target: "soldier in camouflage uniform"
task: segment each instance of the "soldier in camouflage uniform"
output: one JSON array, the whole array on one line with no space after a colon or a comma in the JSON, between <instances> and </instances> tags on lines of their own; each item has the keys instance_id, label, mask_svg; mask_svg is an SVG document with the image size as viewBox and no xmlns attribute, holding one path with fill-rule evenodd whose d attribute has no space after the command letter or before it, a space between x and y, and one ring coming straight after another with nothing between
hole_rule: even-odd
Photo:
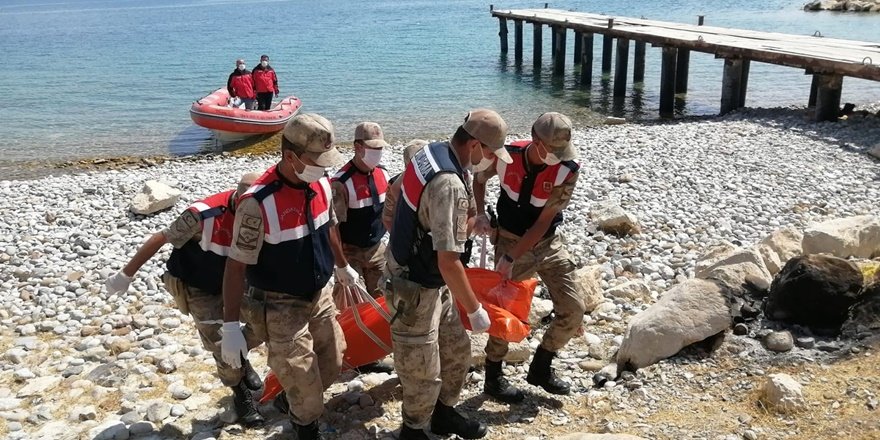
<instances>
[{"instance_id":1,"label":"soldier in camouflage uniform","mask_svg":"<svg viewBox=\"0 0 880 440\"><path fill-rule=\"evenodd\" d=\"M486 424L467 419L455 410L470 364L470 342L454 302L459 302L465 309L474 332L483 332L489 328L489 317L477 300L464 271L470 219L475 211L469 171L477 164L493 163L491 157L511 160L503 146L508 126L494 110L473 110L449 142L437 142L424 147L407 165L401 178L400 197L395 211L387 261L387 304L395 317L391 326L395 365L403 390L402 403L403 423L400 440L428 439L424 429L429 427L433 433L443 435L455 434L466 439L483 438L487 432Z\"/></svg>"},{"instance_id":2,"label":"soldier in camouflage uniform","mask_svg":"<svg viewBox=\"0 0 880 440\"><path fill-rule=\"evenodd\" d=\"M167 263L168 271L162 276L165 287L172 295L180 311L185 314L191 314L204 348L214 355L218 374L223 384L232 388L234 393L233 403L240 422L246 425L254 425L263 421L253 402L251 390L258 390L263 383L244 356L241 360L242 367L233 367L222 361L220 354L220 331L223 315L222 283L226 257L229 250L237 198L246 191L259 175L257 172L243 175L236 189L212 195L191 205L167 228L151 236L141 247L124 268L109 278L106 283L108 294L119 294L127 291L135 273L168 242L175 246ZM250 332L246 332L248 350L260 344Z\"/></svg>"},{"instance_id":3,"label":"soldier in camouflage uniform","mask_svg":"<svg viewBox=\"0 0 880 440\"><path fill-rule=\"evenodd\" d=\"M337 378L342 365L345 342L328 282L336 266L336 281L345 285L353 285L358 273L345 261L332 203L330 184L324 170L345 161L333 145L333 127L329 121L317 114L300 114L290 121L283 132L281 145L282 155L280 162L266 171L240 199L233 229L233 241L226 268L223 289L225 303L221 345L223 359L232 364L247 347L239 322L239 315L267 345L269 365L283 387L298 440L309 440L321 438L317 422L324 410L323 393ZM245 273L249 286L245 293Z\"/></svg>"},{"instance_id":4,"label":"soldier in camouflage uniform","mask_svg":"<svg viewBox=\"0 0 880 440\"><path fill-rule=\"evenodd\" d=\"M505 279L524 280L538 274L546 286L554 306L555 316L532 360L526 381L555 394L569 394L570 385L556 377L551 365L553 357L576 333L581 326L585 308L583 295L574 279L575 265L566 249L564 239L556 230L563 220L562 212L571 199L579 172L575 149L570 145L571 121L564 115L552 112L541 115L532 126L532 140L514 142L506 148L514 161L509 164L500 162L475 176L474 185L475 196L479 213L475 222L475 231L479 234L495 234L495 253L496 269ZM484 392L503 402L516 403L524 399L522 392L508 383L502 375L502 361L508 350L508 343L500 338L490 337L486 349L486 374ZM501 190L497 204L499 229L493 232L488 218L483 211L486 183L492 176L499 176Z\"/></svg>"},{"instance_id":5,"label":"soldier in camouflage uniform","mask_svg":"<svg viewBox=\"0 0 880 440\"><path fill-rule=\"evenodd\" d=\"M392 225L394 212L397 200L400 190L401 180L400 182L401 172L390 179L391 186L387 192L382 214L382 222L388 232L390 232ZM407 144L403 152L403 163L405 168L419 150L420 151L424 146L429 145L427 141L419 139L414 139Z\"/></svg>"}]
</instances>

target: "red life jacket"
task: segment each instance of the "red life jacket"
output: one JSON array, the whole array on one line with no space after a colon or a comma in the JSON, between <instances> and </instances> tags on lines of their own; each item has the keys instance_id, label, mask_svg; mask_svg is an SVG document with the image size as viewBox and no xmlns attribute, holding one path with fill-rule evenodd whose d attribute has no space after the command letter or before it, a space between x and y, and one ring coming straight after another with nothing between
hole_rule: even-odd
<instances>
[{"instance_id":1,"label":"red life jacket","mask_svg":"<svg viewBox=\"0 0 880 440\"><path fill-rule=\"evenodd\" d=\"M342 183L345 187L348 198L346 221L341 223L339 227L342 242L364 248L368 248L378 243L386 232L381 220L381 216L387 191L389 187L389 177L387 171L381 167L374 168L370 174L360 172L353 162L349 162L334 175L332 181ZM373 195L370 190L369 181L371 175L376 191L378 204L374 204Z\"/></svg>"},{"instance_id":2,"label":"red life jacket","mask_svg":"<svg viewBox=\"0 0 880 440\"><path fill-rule=\"evenodd\" d=\"M244 99L255 99L254 84L252 76L249 72L245 71L239 74L233 74L230 84L235 96Z\"/></svg>"},{"instance_id":3,"label":"red life jacket","mask_svg":"<svg viewBox=\"0 0 880 440\"><path fill-rule=\"evenodd\" d=\"M234 219L234 212L231 208L233 201L234 189L212 195L191 205L186 209L197 215L201 224L201 239L197 242L190 240L183 246L173 250L166 265L171 274L191 286L217 294L222 293L222 285L226 259L230 249Z\"/></svg>"},{"instance_id":4,"label":"red life jacket","mask_svg":"<svg viewBox=\"0 0 880 440\"><path fill-rule=\"evenodd\" d=\"M526 148L532 141L526 140L514 142L506 147L513 161L510 165L502 161L496 161L496 168L500 179L501 192L498 199L497 206L499 225L508 231L521 236L536 222L554 188L561 185L574 173L578 171L579 165L572 161L565 161L552 166L541 165L537 166L532 165L529 171L526 167ZM558 225L562 223L563 217L561 212L555 216L544 237L553 235Z\"/></svg>"},{"instance_id":5,"label":"red life jacket","mask_svg":"<svg viewBox=\"0 0 880 440\"><path fill-rule=\"evenodd\" d=\"M280 175L276 166L271 166L241 198L253 197L260 204L263 220L264 240L256 265L247 266L247 277L249 284L262 290L286 293L311 302L316 292L320 291L329 280L333 270L334 261L329 242L331 198L330 182L325 176L313 183L294 184ZM308 208L312 216L306 216Z\"/></svg>"},{"instance_id":6,"label":"red life jacket","mask_svg":"<svg viewBox=\"0 0 880 440\"><path fill-rule=\"evenodd\" d=\"M262 66L257 66L252 72L254 86L256 93L269 93L267 92L279 93L276 86L277 82L277 78L274 70L270 67L262 68Z\"/></svg>"}]
</instances>

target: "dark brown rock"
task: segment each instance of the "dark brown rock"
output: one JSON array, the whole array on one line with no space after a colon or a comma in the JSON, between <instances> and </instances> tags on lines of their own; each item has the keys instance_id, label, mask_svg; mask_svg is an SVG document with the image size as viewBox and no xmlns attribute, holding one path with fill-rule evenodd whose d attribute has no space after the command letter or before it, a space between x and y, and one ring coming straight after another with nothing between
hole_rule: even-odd
<instances>
[{"instance_id":1,"label":"dark brown rock","mask_svg":"<svg viewBox=\"0 0 880 440\"><path fill-rule=\"evenodd\" d=\"M814 329L826 330L831 329L837 331L847 318L850 307L855 304L863 287L863 276L857 266L851 262L837 257L813 254L796 257L789 260L780 272L774 279L764 309L767 318L804 325Z\"/></svg>"}]
</instances>

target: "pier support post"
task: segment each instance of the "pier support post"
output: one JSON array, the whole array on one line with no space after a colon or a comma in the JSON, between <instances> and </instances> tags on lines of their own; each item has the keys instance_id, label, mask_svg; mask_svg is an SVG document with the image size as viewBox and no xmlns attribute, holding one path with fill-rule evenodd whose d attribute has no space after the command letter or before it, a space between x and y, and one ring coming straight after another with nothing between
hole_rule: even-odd
<instances>
[{"instance_id":1,"label":"pier support post","mask_svg":"<svg viewBox=\"0 0 880 440\"><path fill-rule=\"evenodd\" d=\"M644 81L645 63L646 43L642 41L637 41L635 44L634 61L633 83L640 83Z\"/></svg>"},{"instance_id":2,"label":"pier support post","mask_svg":"<svg viewBox=\"0 0 880 440\"><path fill-rule=\"evenodd\" d=\"M816 74L817 80L817 88L815 114L814 118L816 122L825 121L835 121L839 118L840 104L843 76L834 74Z\"/></svg>"},{"instance_id":3,"label":"pier support post","mask_svg":"<svg viewBox=\"0 0 880 440\"><path fill-rule=\"evenodd\" d=\"M629 45L629 40L624 38L617 38L617 48L613 95L615 97L622 97L626 94Z\"/></svg>"},{"instance_id":4,"label":"pier support post","mask_svg":"<svg viewBox=\"0 0 880 440\"><path fill-rule=\"evenodd\" d=\"M592 33L586 33L581 36L582 41L581 50L582 48L581 63L581 72L580 76L581 86L591 88L593 66L594 44Z\"/></svg>"},{"instance_id":5,"label":"pier support post","mask_svg":"<svg viewBox=\"0 0 880 440\"><path fill-rule=\"evenodd\" d=\"M815 108L817 97L819 78L817 74L813 74L812 72L807 72L812 75L812 79L811 84L810 93L808 101L808 108Z\"/></svg>"},{"instance_id":6,"label":"pier support post","mask_svg":"<svg viewBox=\"0 0 880 440\"><path fill-rule=\"evenodd\" d=\"M514 34L515 40L514 44L515 50L515 62L518 66L522 63L523 53L523 24L522 20L516 19L514 21Z\"/></svg>"},{"instance_id":7,"label":"pier support post","mask_svg":"<svg viewBox=\"0 0 880 440\"><path fill-rule=\"evenodd\" d=\"M502 54L508 54L508 40L507 19L499 17L499 32L501 51Z\"/></svg>"},{"instance_id":8,"label":"pier support post","mask_svg":"<svg viewBox=\"0 0 880 440\"><path fill-rule=\"evenodd\" d=\"M543 46L542 33L542 24L538 22L533 22L533 62L535 66L540 66L542 63L542 50Z\"/></svg>"},{"instance_id":9,"label":"pier support post","mask_svg":"<svg viewBox=\"0 0 880 440\"><path fill-rule=\"evenodd\" d=\"M738 108L740 102L742 81L742 59L725 58L724 63L722 86L722 94L721 99L720 114L724 115Z\"/></svg>"},{"instance_id":10,"label":"pier support post","mask_svg":"<svg viewBox=\"0 0 880 440\"><path fill-rule=\"evenodd\" d=\"M603 75L611 72L612 57L613 43L613 38L609 35L605 34L603 37L602 67Z\"/></svg>"},{"instance_id":11,"label":"pier support post","mask_svg":"<svg viewBox=\"0 0 880 440\"><path fill-rule=\"evenodd\" d=\"M553 58L553 56L556 52L557 48L556 31L557 30L556 26L549 26L551 33L551 58Z\"/></svg>"},{"instance_id":12,"label":"pier support post","mask_svg":"<svg viewBox=\"0 0 880 440\"><path fill-rule=\"evenodd\" d=\"M686 49L679 49L677 57L676 78L676 87L675 94L683 94L687 93L689 69L689 60L690 50Z\"/></svg>"},{"instance_id":13,"label":"pier support post","mask_svg":"<svg viewBox=\"0 0 880 440\"><path fill-rule=\"evenodd\" d=\"M674 115L674 103L676 72L677 48L673 47L662 47L661 78L660 103L660 116L666 118L672 118Z\"/></svg>"},{"instance_id":14,"label":"pier support post","mask_svg":"<svg viewBox=\"0 0 880 440\"><path fill-rule=\"evenodd\" d=\"M581 63L582 51L582 33L578 31L575 31L574 38L573 60L573 64L577 65Z\"/></svg>"},{"instance_id":15,"label":"pier support post","mask_svg":"<svg viewBox=\"0 0 880 440\"><path fill-rule=\"evenodd\" d=\"M565 68L567 29L560 26L554 28L553 37L555 42L553 55L554 65L554 75L563 75Z\"/></svg>"},{"instance_id":16,"label":"pier support post","mask_svg":"<svg viewBox=\"0 0 880 440\"><path fill-rule=\"evenodd\" d=\"M741 83L739 99L738 104L738 108L742 108L745 107L745 103L747 92L748 81L750 68L750 59L743 59L741 69Z\"/></svg>"}]
</instances>

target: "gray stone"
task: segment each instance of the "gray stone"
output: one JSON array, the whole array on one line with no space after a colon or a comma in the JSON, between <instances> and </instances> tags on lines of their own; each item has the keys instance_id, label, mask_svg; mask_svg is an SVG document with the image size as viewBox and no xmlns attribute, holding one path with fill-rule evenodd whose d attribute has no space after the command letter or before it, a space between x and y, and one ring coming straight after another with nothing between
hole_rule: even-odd
<instances>
[{"instance_id":1,"label":"gray stone","mask_svg":"<svg viewBox=\"0 0 880 440\"><path fill-rule=\"evenodd\" d=\"M186 414L187 410L185 406L180 404L176 404L171 406L170 415L174 417L179 417L185 414Z\"/></svg>"},{"instance_id":2,"label":"gray stone","mask_svg":"<svg viewBox=\"0 0 880 440\"><path fill-rule=\"evenodd\" d=\"M549 315L553 310L553 301L536 297L533 298L531 308L529 312L529 324L534 327L540 326L542 320Z\"/></svg>"},{"instance_id":3,"label":"gray stone","mask_svg":"<svg viewBox=\"0 0 880 440\"><path fill-rule=\"evenodd\" d=\"M814 338L810 337L800 337L796 339L796 343L798 347L806 349L810 349L814 347L816 342Z\"/></svg>"},{"instance_id":4,"label":"gray stone","mask_svg":"<svg viewBox=\"0 0 880 440\"><path fill-rule=\"evenodd\" d=\"M787 331L771 332L764 340L764 343L767 349L776 352L786 352L792 349L794 345L793 337L790 332Z\"/></svg>"},{"instance_id":5,"label":"gray stone","mask_svg":"<svg viewBox=\"0 0 880 440\"><path fill-rule=\"evenodd\" d=\"M117 421L107 421L89 431L90 440L126 440L130 437L130 433L127 427L121 421L115 420Z\"/></svg>"},{"instance_id":6,"label":"gray stone","mask_svg":"<svg viewBox=\"0 0 880 440\"><path fill-rule=\"evenodd\" d=\"M18 397L25 397L41 395L57 386L63 378L54 376L47 376L30 380L17 394Z\"/></svg>"},{"instance_id":7,"label":"gray stone","mask_svg":"<svg viewBox=\"0 0 880 440\"><path fill-rule=\"evenodd\" d=\"M606 233L622 236L634 234L638 234L640 230L638 219L633 215L627 212L620 206L613 202L607 201L597 205L590 210L590 216L597 225L599 229Z\"/></svg>"},{"instance_id":8,"label":"gray stone","mask_svg":"<svg viewBox=\"0 0 880 440\"><path fill-rule=\"evenodd\" d=\"M177 202L180 196L180 191L160 182L154 180L146 181L140 192L132 198L130 209L133 213L143 215L149 215L174 206Z\"/></svg>"},{"instance_id":9,"label":"gray stone","mask_svg":"<svg viewBox=\"0 0 880 440\"><path fill-rule=\"evenodd\" d=\"M139 422L132 423L129 427L129 432L134 436L146 434L150 433L155 431L155 427L153 423L145 421L137 421Z\"/></svg>"},{"instance_id":10,"label":"gray stone","mask_svg":"<svg viewBox=\"0 0 880 440\"><path fill-rule=\"evenodd\" d=\"M880 252L880 218L872 215L857 216L837 219L811 225L804 231L803 244L803 250L805 254L826 253L843 258L855 257L860 258L870 258Z\"/></svg>"},{"instance_id":11,"label":"gray stone","mask_svg":"<svg viewBox=\"0 0 880 440\"><path fill-rule=\"evenodd\" d=\"M176 365L172 359L167 358L160 360L157 364L157 370L162 373L167 374L173 373L177 369Z\"/></svg>"},{"instance_id":12,"label":"gray stone","mask_svg":"<svg viewBox=\"0 0 880 440\"><path fill-rule=\"evenodd\" d=\"M746 335L749 333L749 329L747 325L742 323L737 323L733 328L733 333L736 335Z\"/></svg>"},{"instance_id":13,"label":"gray stone","mask_svg":"<svg viewBox=\"0 0 880 440\"><path fill-rule=\"evenodd\" d=\"M793 413L806 408L806 402L803 396L801 385L793 378L786 374L781 373L768 375L762 390L762 400L771 407L782 413Z\"/></svg>"},{"instance_id":14,"label":"gray stone","mask_svg":"<svg viewBox=\"0 0 880 440\"><path fill-rule=\"evenodd\" d=\"M100 365L92 370L87 374L86 379L91 381L100 386L111 388L119 387L124 384L129 374L129 369L117 363L112 362Z\"/></svg>"},{"instance_id":15,"label":"gray stone","mask_svg":"<svg viewBox=\"0 0 880 440\"><path fill-rule=\"evenodd\" d=\"M178 382L171 385L169 389L173 398L179 400L183 400L187 399L192 395L192 391L181 382Z\"/></svg>"},{"instance_id":16,"label":"gray stone","mask_svg":"<svg viewBox=\"0 0 880 440\"><path fill-rule=\"evenodd\" d=\"M162 423L162 421L170 416L171 412L171 405L163 402L152 402L147 409L146 414L147 420L156 423Z\"/></svg>"}]
</instances>

